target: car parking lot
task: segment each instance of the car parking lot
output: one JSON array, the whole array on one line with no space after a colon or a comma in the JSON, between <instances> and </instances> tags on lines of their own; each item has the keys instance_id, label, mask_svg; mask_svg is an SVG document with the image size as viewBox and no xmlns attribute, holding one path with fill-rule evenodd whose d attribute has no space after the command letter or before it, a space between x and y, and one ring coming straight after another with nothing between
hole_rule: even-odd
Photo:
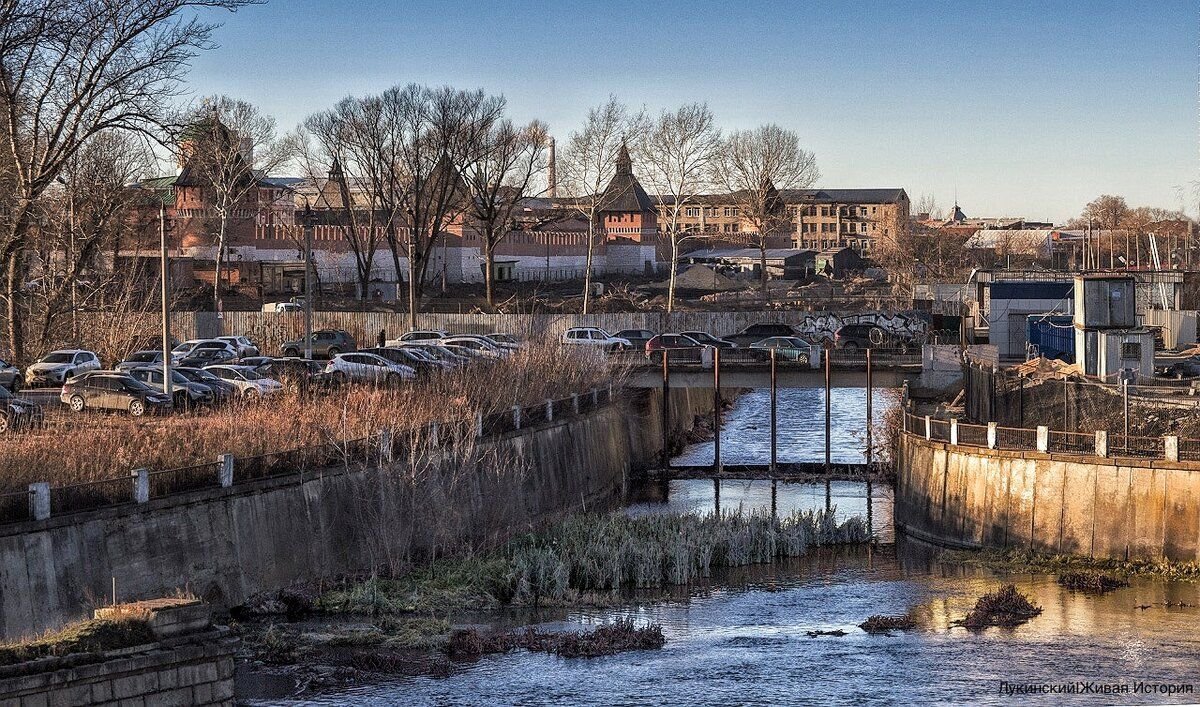
<instances>
[{"instance_id":1,"label":"car parking lot","mask_svg":"<svg viewBox=\"0 0 1200 707\"><path fill-rule=\"evenodd\" d=\"M485 335L421 332L362 351L348 331L322 330L314 332L310 347L303 339L283 343L277 356L261 355L261 349L249 337L240 335L180 342L170 350L170 385L164 384L164 356L151 340L139 341L140 347L117 361L103 361L93 350L77 349L50 351L24 369L0 361L0 386L5 390L0 405L0 433L34 432L67 420L106 419L101 415L122 415L134 418L161 416L182 411L199 412L230 404L268 404L271 399L289 390L316 396L341 386L396 387L470 366L484 366L512 355L524 346L516 336L497 333L495 339ZM311 347L313 360L300 357Z\"/></svg>"}]
</instances>

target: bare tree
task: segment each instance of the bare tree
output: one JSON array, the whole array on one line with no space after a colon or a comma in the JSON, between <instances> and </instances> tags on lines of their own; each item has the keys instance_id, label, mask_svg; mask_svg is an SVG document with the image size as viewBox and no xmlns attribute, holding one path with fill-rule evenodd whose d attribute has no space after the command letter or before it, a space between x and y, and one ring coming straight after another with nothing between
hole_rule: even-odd
<instances>
[{"instance_id":1,"label":"bare tree","mask_svg":"<svg viewBox=\"0 0 1200 707\"><path fill-rule=\"evenodd\" d=\"M582 311L588 314L595 245L598 237L600 213L604 206L605 188L615 173L615 162L622 145L632 142L636 145L645 127L645 119L641 113L635 114L611 95L606 103L589 110L584 126L578 131L571 133L558 165L560 184L569 194L568 200L572 207L587 220L588 228Z\"/></svg>"},{"instance_id":2,"label":"bare tree","mask_svg":"<svg viewBox=\"0 0 1200 707\"><path fill-rule=\"evenodd\" d=\"M508 119L495 122L483 137L479 158L465 170L464 178L472 200L472 215L478 220L482 232L486 297L489 307L494 307L494 293L493 289L495 248L511 231L514 212L527 197L537 195L532 192L535 178L547 168L546 153L549 143L546 125L536 120L523 127L516 127Z\"/></svg>"},{"instance_id":3,"label":"bare tree","mask_svg":"<svg viewBox=\"0 0 1200 707\"><path fill-rule=\"evenodd\" d=\"M41 201L42 220L37 241L37 260L41 268L40 286L33 294L41 300L30 310L38 312L40 321L36 342L44 348L52 342L60 319L67 313L71 314L71 341L78 344L77 310L82 307L100 305L99 299L120 274L116 262L103 263L105 253L120 250L120 243L127 230L137 231L142 224L137 223L146 192L129 186L154 168L154 158L146 142L132 133L106 130L91 137L66 164L59 181L60 188L49 191ZM124 289L135 289L124 283Z\"/></svg>"},{"instance_id":4,"label":"bare tree","mask_svg":"<svg viewBox=\"0 0 1200 707\"><path fill-rule=\"evenodd\" d=\"M1109 231L1109 241L1110 269L1115 267L1114 251L1115 251L1113 240L1117 231L1121 226L1129 210L1126 202L1123 197L1111 195L1103 195L1086 204L1081 217L1085 221L1092 221L1098 228ZM1129 237L1126 233L1124 252L1124 257L1127 267L1129 262L1130 246Z\"/></svg>"},{"instance_id":5,"label":"bare tree","mask_svg":"<svg viewBox=\"0 0 1200 707\"><path fill-rule=\"evenodd\" d=\"M779 193L780 189L799 189L811 187L820 177L814 153L801 148L798 135L771 123L755 129L732 132L722 142L718 158L714 164L714 177L728 192L740 215L755 230L742 236L760 250L761 288L765 299L767 293L766 251L771 237L793 227L791 219Z\"/></svg>"},{"instance_id":6,"label":"bare tree","mask_svg":"<svg viewBox=\"0 0 1200 707\"><path fill-rule=\"evenodd\" d=\"M924 193L919 198L916 204L915 212L918 214L927 214L929 219L934 220L940 220L942 216L941 210L938 206L935 196L931 193Z\"/></svg>"},{"instance_id":7,"label":"bare tree","mask_svg":"<svg viewBox=\"0 0 1200 707\"><path fill-rule=\"evenodd\" d=\"M298 142L299 161L302 169L315 186L326 179L318 197L318 206L327 209L342 221L347 242L355 260L356 278L359 283L360 297L367 298L373 271L375 251L379 245L381 222L393 217L381 208L380 174L391 170L391 166L383 163L377 145L376 125L364 109L364 102L354 98L345 98L332 109L309 116L300 130Z\"/></svg>"},{"instance_id":8,"label":"bare tree","mask_svg":"<svg viewBox=\"0 0 1200 707\"><path fill-rule=\"evenodd\" d=\"M0 262L5 268L6 319L13 355L20 360L24 353L20 303L24 256L29 246L35 205L89 138L108 129L155 134L192 56L209 46L213 25L185 16L190 9L213 8L233 10L258 0L142 0L138 2L114 2L110 0L3 0L0 4L0 134L4 156L0 163L11 168L12 197L10 206L0 216Z\"/></svg>"},{"instance_id":9,"label":"bare tree","mask_svg":"<svg viewBox=\"0 0 1200 707\"><path fill-rule=\"evenodd\" d=\"M275 120L250 103L225 96L214 96L205 99L200 107L185 120L179 139L183 169L176 184L200 186L205 211L211 210L215 217L215 257L214 302L219 317L223 311L221 291L222 269L231 221L250 222L252 226L259 210L260 191L265 185L261 179L290 158L292 147L291 141L277 137Z\"/></svg>"},{"instance_id":10,"label":"bare tree","mask_svg":"<svg viewBox=\"0 0 1200 707\"><path fill-rule=\"evenodd\" d=\"M667 313L673 310L680 242L687 237L680 230L680 220L686 207L697 208L697 197L709 187L714 165L720 151L720 133L712 113L706 104L687 104L673 111L665 111L654 121L640 146L639 154L642 165L641 172L657 194L671 248L671 255L667 305Z\"/></svg>"},{"instance_id":11,"label":"bare tree","mask_svg":"<svg viewBox=\"0 0 1200 707\"><path fill-rule=\"evenodd\" d=\"M480 158L484 137L502 114L505 104L504 98L488 96L482 90L464 91L448 87L432 88L411 84L404 87L392 87L378 97L365 99L372 114L377 116L377 148L389 169L380 175L378 186L384 211L402 216L402 223L389 218L385 234L397 273L401 271L401 253L407 258L410 326L415 328L430 258L434 247L445 238L447 229L470 205L469 194L462 176Z\"/></svg>"}]
</instances>

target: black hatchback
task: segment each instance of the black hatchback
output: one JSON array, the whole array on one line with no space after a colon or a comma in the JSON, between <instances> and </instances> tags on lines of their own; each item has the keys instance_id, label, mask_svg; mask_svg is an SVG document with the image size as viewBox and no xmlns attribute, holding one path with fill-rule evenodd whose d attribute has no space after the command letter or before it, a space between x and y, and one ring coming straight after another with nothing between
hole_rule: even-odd
<instances>
[{"instance_id":1,"label":"black hatchback","mask_svg":"<svg viewBox=\"0 0 1200 707\"><path fill-rule=\"evenodd\" d=\"M44 414L41 406L32 401L14 396L7 388L0 386L0 435L10 432L37 429L41 428L44 423Z\"/></svg>"}]
</instances>

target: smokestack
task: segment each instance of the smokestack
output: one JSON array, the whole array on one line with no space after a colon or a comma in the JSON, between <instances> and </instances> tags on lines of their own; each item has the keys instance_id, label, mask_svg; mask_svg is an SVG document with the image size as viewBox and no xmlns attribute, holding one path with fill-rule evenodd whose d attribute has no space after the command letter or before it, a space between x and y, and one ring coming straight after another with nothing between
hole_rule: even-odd
<instances>
[{"instance_id":1,"label":"smokestack","mask_svg":"<svg viewBox=\"0 0 1200 707\"><path fill-rule=\"evenodd\" d=\"M548 178L548 193L551 198L557 197L556 151L555 140L551 136L549 147Z\"/></svg>"}]
</instances>

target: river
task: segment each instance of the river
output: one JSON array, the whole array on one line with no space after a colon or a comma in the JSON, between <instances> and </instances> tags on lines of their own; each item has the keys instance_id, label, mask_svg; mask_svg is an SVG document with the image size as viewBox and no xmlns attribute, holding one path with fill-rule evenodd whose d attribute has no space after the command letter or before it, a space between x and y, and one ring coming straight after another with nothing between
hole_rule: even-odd
<instances>
[{"instance_id":1,"label":"river","mask_svg":"<svg viewBox=\"0 0 1200 707\"><path fill-rule=\"evenodd\" d=\"M878 545L868 548L819 550L786 563L730 571L669 600L620 607L543 613L534 621L544 630L577 630L623 617L661 625L668 640L664 648L589 659L565 659L522 651L452 665L437 676L420 675L390 678L309 696L286 704L473 705L573 705L988 704L1135 703L1198 702L1196 693L1168 695L1135 691L1141 686L1200 684L1200 641L1196 637L1200 584L1137 578L1129 586L1100 597L1074 593L1057 586L1054 576L1021 574L1000 578L986 570L942 561L938 549L893 536L890 489L836 481L830 484L777 484L778 511L836 506L840 516L870 514ZM970 631L956 625L981 594L999 587L1001 580L1017 584L1045 612L1018 628ZM716 502L712 481L688 480L636 489L627 512L710 511ZM723 441L723 452L751 455L762 450L760 438L765 397L744 396L725 417L731 442ZM724 481L720 489L721 509L770 507L771 482ZM815 448L811 426L793 421L781 427L781 446L794 460L817 460L824 452L818 417ZM859 461L852 445L855 390L834 393L839 461ZM870 615L911 613L918 618L918 629L889 636L866 634L856 626ZM823 411L820 391L788 391L798 410ZM1047 693L1006 695L1005 684L1043 684ZM702 458L705 445L693 445L679 459ZM809 637L808 631L846 631L843 637ZM1049 692L1065 684L1086 692L1071 695ZM1112 685L1126 686L1128 693L1094 694Z\"/></svg>"}]
</instances>

